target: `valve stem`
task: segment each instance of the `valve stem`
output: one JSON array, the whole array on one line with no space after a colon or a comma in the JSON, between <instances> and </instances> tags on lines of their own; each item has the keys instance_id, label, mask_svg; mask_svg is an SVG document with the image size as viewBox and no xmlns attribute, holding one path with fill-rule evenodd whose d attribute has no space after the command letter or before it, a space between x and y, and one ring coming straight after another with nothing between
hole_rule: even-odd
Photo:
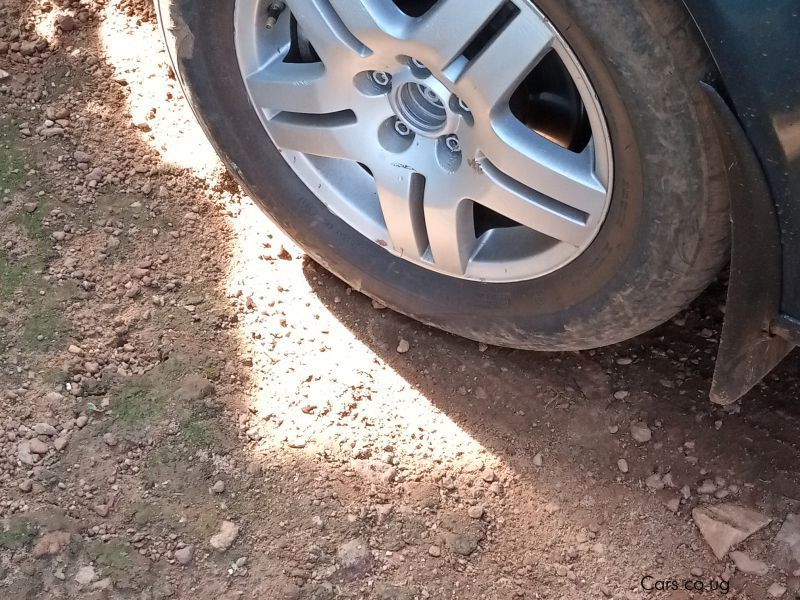
<instances>
[{"instance_id":1,"label":"valve stem","mask_svg":"<svg viewBox=\"0 0 800 600\"><path fill-rule=\"evenodd\" d=\"M270 30L274 28L280 15L286 8L285 2L279 0L270 4L267 10L267 19L265 25L266 29Z\"/></svg>"}]
</instances>

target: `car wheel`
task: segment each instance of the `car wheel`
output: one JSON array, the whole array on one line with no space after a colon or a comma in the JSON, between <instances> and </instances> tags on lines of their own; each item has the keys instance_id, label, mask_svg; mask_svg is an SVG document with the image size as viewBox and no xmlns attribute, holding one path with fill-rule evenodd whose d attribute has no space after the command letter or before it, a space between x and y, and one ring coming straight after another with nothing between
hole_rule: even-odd
<instances>
[{"instance_id":1,"label":"car wheel","mask_svg":"<svg viewBox=\"0 0 800 600\"><path fill-rule=\"evenodd\" d=\"M186 95L217 151L253 198L311 256L356 289L405 314L445 330L488 343L530 349L584 349L622 341L657 326L687 305L714 277L727 257L728 201L720 151L700 96L699 81L709 74L708 57L679 1L641 0L604 3L593 0L358 0L160 0L161 21Z\"/></svg>"}]
</instances>

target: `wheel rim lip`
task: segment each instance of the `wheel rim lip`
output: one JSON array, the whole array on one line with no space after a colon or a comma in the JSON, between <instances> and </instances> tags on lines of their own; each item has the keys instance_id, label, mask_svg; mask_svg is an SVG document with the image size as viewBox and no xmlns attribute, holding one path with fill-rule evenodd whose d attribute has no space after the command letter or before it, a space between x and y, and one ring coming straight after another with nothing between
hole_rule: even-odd
<instances>
[{"instance_id":1,"label":"wheel rim lip","mask_svg":"<svg viewBox=\"0 0 800 600\"><path fill-rule=\"evenodd\" d=\"M614 170L612 144L607 121L598 97L583 67L562 35L530 0L513 0L521 9L533 11L553 32L552 49L556 51L577 89L588 114L592 134L590 142L594 164L594 174L604 186L606 194L602 209L593 214L592 232L578 248L557 240L555 244L539 246L532 256L513 257L508 254L509 245L520 243L520 230L535 232L524 227L490 229L479 238L479 245L464 273L456 273L439 268L433 261L429 251L419 259L402 255L386 242L388 235L380 209L365 208L362 203L353 201L353 191L342 182L365 174L359 165L336 159L323 158L277 147L292 170L327 208L349 226L387 251L404 260L450 277L486 283L507 283L532 280L554 273L576 260L592 245L604 224L610 208L614 187ZM275 141L269 126L269 114L257 106L246 77L268 62L260 57L259 38L264 34L259 19L264 14L261 8L271 2L262 0L235 0L235 45L241 73L252 104L268 135ZM433 132L411 126L414 133L437 138L453 125L448 123L443 127ZM432 72L433 87L444 86L446 94L453 94ZM398 63L410 61L409 57L397 54ZM434 88L435 93L448 105L446 97ZM505 253L501 261L496 258L499 250ZM540 242L541 233L536 232L535 244ZM362 195L369 186L365 181L361 190ZM370 195L375 197L374 184ZM447 111L448 121L453 112ZM390 72L394 80L398 76Z\"/></svg>"}]
</instances>

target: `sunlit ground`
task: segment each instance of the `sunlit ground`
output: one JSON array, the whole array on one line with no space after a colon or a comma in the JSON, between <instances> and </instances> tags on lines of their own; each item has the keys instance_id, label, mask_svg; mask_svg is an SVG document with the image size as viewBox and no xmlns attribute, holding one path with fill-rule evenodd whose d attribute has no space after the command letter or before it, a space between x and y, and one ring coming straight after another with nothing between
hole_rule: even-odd
<instances>
[{"instance_id":1,"label":"sunlit ground","mask_svg":"<svg viewBox=\"0 0 800 600\"><path fill-rule=\"evenodd\" d=\"M242 356L229 358L252 366L249 402L256 417L247 434L265 454L289 446L297 451L341 458L371 458L407 476L434 466L466 471L497 464L497 458L458 426L350 332L314 294L302 268L301 252L282 235L249 199L230 198L226 209L234 236L225 291L232 303L250 305L240 325ZM117 74L128 82L132 120L141 126L141 137L159 152L165 162L191 169L199 177L213 180L221 175L220 164L182 99L178 102L165 103L166 94L181 95L177 84L167 78L167 60L158 29L150 24L137 25L115 8L116 2L110 2L99 32L107 60L114 66ZM284 246L294 260L276 258Z\"/></svg>"}]
</instances>

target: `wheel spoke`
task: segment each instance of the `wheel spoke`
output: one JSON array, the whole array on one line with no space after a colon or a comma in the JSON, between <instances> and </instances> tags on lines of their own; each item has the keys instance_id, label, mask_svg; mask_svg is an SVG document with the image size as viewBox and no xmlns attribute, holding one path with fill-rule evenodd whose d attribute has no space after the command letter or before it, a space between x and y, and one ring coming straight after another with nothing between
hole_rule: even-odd
<instances>
[{"instance_id":1,"label":"wheel spoke","mask_svg":"<svg viewBox=\"0 0 800 600\"><path fill-rule=\"evenodd\" d=\"M269 116L284 111L315 114L339 112L348 108L351 100L345 92L345 88L327 76L325 68L321 63L307 63L295 64L275 61L248 77L247 82L254 102L258 107L268 111Z\"/></svg>"},{"instance_id":2,"label":"wheel spoke","mask_svg":"<svg viewBox=\"0 0 800 600\"><path fill-rule=\"evenodd\" d=\"M601 211L606 199L606 188L595 175L593 154L589 148L580 153L573 152L533 132L509 114L497 120L478 134L478 146L497 170L519 183L561 203L593 216Z\"/></svg>"},{"instance_id":3,"label":"wheel spoke","mask_svg":"<svg viewBox=\"0 0 800 600\"><path fill-rule=\"evenodd\" d=\"M374 52L381 49L396 49L395 44L399 38L404 37L404 33L412 19L406 15L390 0L328 0L330 4L350 33L370 50Z\"/></svg>"},{"instance_id":4,"label":"wheel spoke","mask_svg":"<svg viewBox=\"0 0 800 600\"><path fill-rule=\"evenodd\" d=\"M527 187L499 172L491 163L485 162L483 166L484 172L491 182L475 195L475 200L498 213L543 234L576 247L583 245L593 230L588 224L589 215L572 207L562 204Z\"/></svg>"},{"instance_id":5,"label":"wheel spoke","mask_svg":"<svg viewBox=\"0 0 800 600\"><path fill-rule=\"evenodd\" d=\"M373 170L379 199L385 223L389 234L390 242L396 252L404 257L418 259L427 251L428 239L423 208L423 201L425 178L418 173L381 162L380 168Z\"/></svg>"},{"instance_id":6,"label":"wheel spoke","mask_svg":"<svg viewBox=\"0 0 800 600\"><path fill-rule=\"evenodd\" d=\"M500 105L506 105L513 92L550 49L553 39L553 32L544 21L535 14L524 12L515 15L511 20L466 67L464 71L455 78L459 95L468 101L473 111L479 114L489 115Z\"/></svg>"},{"instance_id":7,"label":"wheel spoke","mask_svg":"<svg viewBox=\"0 0 800 600\"><path fill-rule=\"evenodd\" d=\"M409 33L409 38L420 45L421 49L415 54L429 65L434 65L444 70L459 56L503 4L506 0L488 0L471 3L466 10L463 0L439 0L429 12L425 14Z\"/></svg>"},{"instance_id":8,"label":"wheel spoke","mask_svg":"<svg viewBox=\"0 0 800 600\"><path fill-rule=\"evenodd\" d=\"M452 185L444 178L440 177L427 180L425 189L424 212L431 252L436 267L450 273L461 275L465 273L470 259L476 247L472 202L452 189Z\"/></svg>"},{"instance_id":9,"label":"wheel spoke","mask_svg":"<svg viewBox=\"0 0 800 600\"><path fill-rule=\"evenodd\" d=\"M354 160L360 160L358 153L364 142L361 138L362 131L352 111L345 111L337 113L317 115L284 112L277 115L269 123L270 132L276 145L282 150L295 151L316 156Z\"/></svg>"},{"instance_id":10,"label":"wheel spoke","mask_svg":"<svg viewBox=\"0 0 800 600\"><path fill-rule=\"evenodd\" d=\"M369 52L359 40L355 38L351 32L345 25L340 17L327 0L287 0L288 7L301 27L302 33L311 43L317 53L329 67L341 61L347 61L357 56L363 56Z\"/></svg>"}]
</instances>

